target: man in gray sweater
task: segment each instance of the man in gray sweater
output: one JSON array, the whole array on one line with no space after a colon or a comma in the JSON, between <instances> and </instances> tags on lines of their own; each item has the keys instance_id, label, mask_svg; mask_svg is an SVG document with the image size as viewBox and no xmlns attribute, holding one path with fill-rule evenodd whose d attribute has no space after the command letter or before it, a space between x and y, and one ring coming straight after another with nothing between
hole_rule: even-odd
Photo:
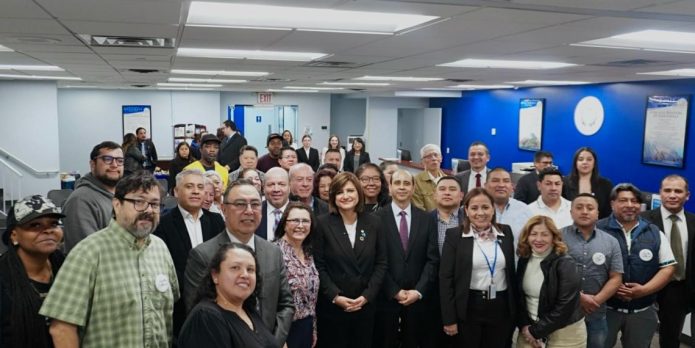
<instances>
[{"instance_id":1,"label":"man in gray sweater","mask_svg":"<svg viewBox=\"0 0 695 348\"><path fill-rule=\"evenodd\" d=\"M104 141L94 147L90 154L90 173L81 178L76 184L75 191L70 194L63 207L63 213L67 216L63 219L64 227L65 251L68 252L79 242L90 234L107 227L112 217L113 206L112 201L116 184L123 175L124 154L120 145L110 141Z\"/></svg>"}]
</instances>

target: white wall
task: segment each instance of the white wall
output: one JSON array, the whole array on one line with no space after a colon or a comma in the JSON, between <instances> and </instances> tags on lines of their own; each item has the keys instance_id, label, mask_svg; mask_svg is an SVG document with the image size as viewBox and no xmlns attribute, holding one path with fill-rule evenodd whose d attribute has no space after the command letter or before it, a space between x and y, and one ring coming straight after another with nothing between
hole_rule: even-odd
<instances>
[{"instance_id":1,"label":"white wall","mask_svg":"<svg viewBox=\"0 0 695 348\"><path fill-rule=\"evenodd\" d=\"M331 134L336 134L340 139L342 144L347 147L346 140L348 135L357 135L364 134L366 126L366 98L350 98L343 95L336 94L331 96L331 115L330 124ZM366 151L371 152L371 144L366 142ZM321 145L326 147L326 144Z\"/></svg>"},{"instance_id":2,"label":"white wall","mask_svg":"<svg viewBox=\"0 0 695 348\"><path fill-rule=\"evenodd\" d=\"M378 157L394 157L397 149L398 108L427 108L429 103L428 98L407 98L385 97L371 97L367 99L367 110L365 135L368 144L371 144L368 151L373 162L379 163Z\"/></svg>"},{"instance_id":3,"label":"white wall","mask_svg":"<svg viewBox=\"0 0 695 348\"><path fill-rule=\"evenodd\" d=\"M327 144L330 131L331 99L330 94L320 93L313 94L307 93L272 93L272 105L298 105L298 119L297 126L298 132L302 134L305 127L310 127L312 132L313 147L320 149ZM253 105L257 103L257 94L249 92L244 93L240 92L222 92L220 98L220 104L219 111L221 120L227 120L227 107L237 105ZM265 153L264 149L259 148L259 153ZM301 138L296 141L301 145ZM321 129L324 125L327 129L325 130ZM299 138L297 133L294 138Z\"/></svg>"},{"instance_id":4,"label":"white wall","mask_svg":"<svg viewBox=\"0 0 695 348\"><path fill-rule=\"evenodd\" d=\"M38 82L28 81L22 82L9 81L0 83L0 147L39 171L57 171L59 167L59 143L57 105L57 91L55 82ZM58 175L45 178L36 178L15 164L8 162L23 173L21 196L26 196L32 194L46 194L49 190L59 188L60 184ZM14 188L5 187L6 192Z\"/></svg>"},{"instance_id":5,"label":"white wall","mask_svg":"<svg viewBox=\"0 0 695 348\"><path fill-rule=\"evenodd\" d=\"M157 149L158 155L161 159L171 159L173 155L173 132L172 125L178 123L195 123L202 124L213 130L219 126L219 92L132 90L95 90L59 89L58 94L58 113L60 144L60 166L63 171L79 170L83 174L89 171L89 154L93 146L105 140L109 140L122 143L122 105L152 105L152 129L148 131Z\"/></svg>"}]
</instances>

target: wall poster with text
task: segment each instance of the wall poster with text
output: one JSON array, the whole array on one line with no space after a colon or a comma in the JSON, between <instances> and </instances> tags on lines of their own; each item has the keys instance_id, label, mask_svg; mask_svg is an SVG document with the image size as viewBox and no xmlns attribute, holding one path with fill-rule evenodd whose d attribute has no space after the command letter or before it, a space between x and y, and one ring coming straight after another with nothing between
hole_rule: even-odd
<instances>
[{"instance_id":1,"label":"wall poster with text","mask_svg":"<svg viewBox=\"0 0 695 348\"><path fill-rule=\"evenodd\" d=\"M542 139L542 133L544 106L544 99L521 99L519 110L518 145L519 149L534 151L537 151L541 149Z\"/></svg>"},{"instance_id":2,"label":"wall poster with text","mask_svg":"<svg viewBox=\"0 0 695 348\"><path fill-rule=\"evenodd\" d=\"M136 134L135 130L142 126L147 132L148 136L151 140L152 134L151 111L151 105L122 105L122 113L123 135L130 133Z\"/></svg>"},{"instance_id":3,"label":"wall poster with text","mask_svg":"<svg viewBox=\"0 0 695 348\"><path fill-rule=\"evenodd\" d=\"M684 166L686 134L689 103L689 96L648 96L645 119L643 143L642 162L646 164L680 168Z\"/></svg>"}]
</instances>

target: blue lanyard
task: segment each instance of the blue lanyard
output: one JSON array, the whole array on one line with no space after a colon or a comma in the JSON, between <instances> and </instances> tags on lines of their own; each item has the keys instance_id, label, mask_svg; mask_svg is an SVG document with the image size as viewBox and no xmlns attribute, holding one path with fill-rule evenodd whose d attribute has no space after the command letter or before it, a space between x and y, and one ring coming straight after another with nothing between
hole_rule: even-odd
<instances>
[{"instance_id":1,"label":"blue lanyard","mask_svg":"<svg viewBox=\"0 0 695 348\"><path fill-rule=\"evenodd\" d=\"M494 284L494 276L496 265L496 263L498 252L497 253L498 247L498 242L496 239L494 242L494 257L492 265L490 264L489 259L476 239L476 244L479 248L484 257L490 271L491 275L491 284Z\"/></svg>"}]
</instances>

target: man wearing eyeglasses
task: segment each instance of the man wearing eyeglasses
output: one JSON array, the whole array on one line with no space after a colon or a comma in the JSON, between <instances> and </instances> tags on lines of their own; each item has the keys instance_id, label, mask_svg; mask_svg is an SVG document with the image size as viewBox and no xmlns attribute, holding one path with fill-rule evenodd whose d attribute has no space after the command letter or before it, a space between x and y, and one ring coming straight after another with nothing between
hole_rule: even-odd
<instances>
[{"instance_id":1,"label":"man wearing eyeglasses","mask_svg":"<svg viewBox=\"0 0 695 348\"><path fill-rule=\"evenodd\" d=\"M64 218L65 250L68 252L79 242L89 235L106 227L111 220L113 211L112 200L116 185L123 175L124 166L124 155L120 145L110 141L105 141L93 147L90 156L90 173L79 179L74 190L67 199L63 207L63 213L67 216Z\"/></svg>"},{"instance_id":2,"label":"man wearing eyeglasses","mask_svg":"<svg viewBox=\"0 0 695 348\"><path fill-rule=\"evenodd\" d=\"M546 151L537 151L534 155L534 170L522 176L515 185L514 194L514 199L529 204L537 200L540 195L537 185L538 179L538 174L544 169L553 165L553 157L551 153Z\"/></svg>"},{"instance_id":3,"label":"man wearing eyeglasses","mask_svg":"<svg viewBox=\"0 0 695 348\"><path fill-rule=\"evenodd\" d=\"M292 322L294 311L294 304L287 280L286 270L281 251L279 247L254 234L261 221L262 204L260 195L254 186L246 182L233 182L225 192L222 210L225 218L226 229L213 238L191 250L187 263L184 278L184 300L189 311L193 306L196 293L200 283L207 272L211 260L221 245L233 242L244 244L252 248L255 252L260 272L261 292L258 305L263 322L273 332L280 346L284 345Z\"/></svg>"},{"instance_id":4,"label":"man wearing eyeglasses","mask_svg":"<svg viewBox=\"0 0 695 348\"><path fill-rule=\"evenodd\" d=\"M112 205L114 216L107 227L87 237L74 248L65 261L40 311L41 315L51 318L50 333L56 347L170 347L172 343L172 315L174 303L180 296L174 265L165 243L158 237L151 235L159 223L161 189L156 179L149 173L142 171L126 176L116 185Z\"/></svg>"},{"instance_id":5,"label":"man wearing eyeglasses","mask_svg":"<svg viewBox=\"0 0 695 348\"><path fill-rule=\"evenodd\" d=\"M292 166L289 171L290 187L290 200L294 201L298 201L306 205L313 211L315 216L317 216L328 213L328 204L320 199L314 198L313 194L314 184L314 172L311 167L311 166L305 163L299 163Z\"/></svg>"}]
</instances>

